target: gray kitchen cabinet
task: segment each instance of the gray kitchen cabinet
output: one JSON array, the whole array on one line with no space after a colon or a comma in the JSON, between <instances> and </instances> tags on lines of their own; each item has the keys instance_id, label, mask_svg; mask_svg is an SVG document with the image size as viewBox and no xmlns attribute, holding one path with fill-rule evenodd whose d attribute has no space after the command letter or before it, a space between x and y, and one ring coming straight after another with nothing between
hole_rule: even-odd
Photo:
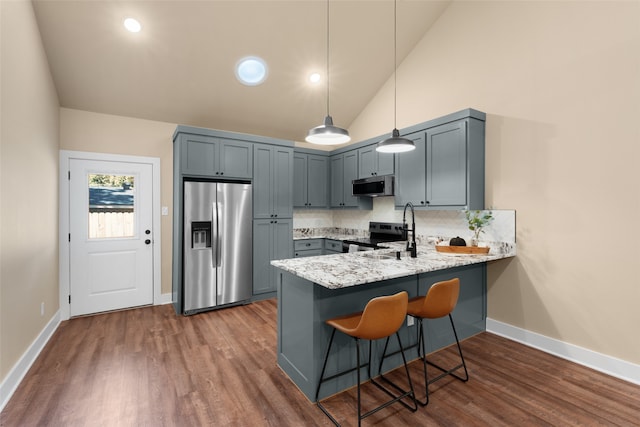
<instances>
[{"instance_id":1,"label":"gray kitchen cabinet","mask_svg":"<svg viewBox=\"0 0 640 427\"><path fill-rule=\"evenodd\" d=\"M312 256L323 255L323 238L317 239L306 239L296 240L293 242L294 254L295 258Z\"/></svg>"},{"instance_id":2,"label":"gray kitchen cabinet","mask_svg":"<svg viewBox=\"0 0 640 427\"><path fill-rule=\"evenodd\" d=\"M342 248L343 246L342 241L338 240L321 238L317 238L313 239L304 239L294 240L293 244L294 254L295 258L312 256L333 254L342 253Z\"/></svg>"},{"instance_id":3,"label":"gray kitchen cabinet","mask_svg":"<svg viewBox=\"0 0 640 427\"><path fill-rule=\"evenodd\" d=\"M352 181L358 178L358 150L353 150L331 156L330 160L331 170L331 208L343 208L372 209L372 198L356 197L352 195Z\"/></svg>"},{"instance_id":4,"label":"gray kitchen cabinet","mask_svg":"<svg viewBox=\"0 0 640 427\"><path fill-rule=\"evenodd\" d=\"M324 239L324 252L325 254L329 254L342 253L343 244L342 241L338 240L330 239Z\"/></svg>"},{"instance_id":5,"label":"gray kitchen cabinet","mask_svg":"<svg viewBox=\"0 0 640 427\"><path fill-rule=\"evenodd\" d=\"M181 162L181 174L209 177L234 178L247 179L252 178L253 153L252 144L247 142L202 135L180 134Z\"/></svg>"},{"instance_id":6,"label":"gray kitchen cabinet","mask_svg":"<svg viewBox=\"0 0 640 427\"><path fill-rule=\"evenodd\" d=\"M294 208L327 208L328 204L328 186L329 160L326 155L320 155L294 152L293 163L294 161L293 201Z\"/></svg>"},{"instance_id":7,"label":"gray kitchen cabinet","mask_svg":"<svg viewBox=\"0 0 640 427\"><path fill-rule=\"evenodd\" d=\"M288 147L254 144L253 199L254 218L291 218L293 214L293 149Z\"/></svg>"},{"instance_id":8,"label":"gray kitchen cabinet","mask_svg":"<svg viewBox=\"0 0 640 427\"><path fill-rule=\"evenodd\" d=\"M279 270L270 265L270 261L277 259L283 259L292 258L293 252L291 242L293 238L292 219L257 219L253 221L253 294L256 295L276 291L277 277Z\"/></svg>"},{"instance_id":9,"label":"gray kitchen cabinet","mask_svg":"<svg viewBox=\"0 0 640 427\"><path fill-rule=\"evenodd\" d=\"M359 161L358 174L358 178L365 178L378 175L390 175L394 174L394 153L380 153L376 151L377 144L367 146L358 149L358 157Z\"/></svg>"},{"instance_id":10,"label":"gray kitchen cabinet","mask_svg":"<svg viewBox=\"0 0 640 427\"><path fill-rule=\"evenodd\" d=\"M401 208L410 201L414 206L430 209L484 209L484 122L473 118L467 118L408 134L406 137L413 140L416 145L416 150L396 155L395 205Z\"/></svg>"}]
</instances>

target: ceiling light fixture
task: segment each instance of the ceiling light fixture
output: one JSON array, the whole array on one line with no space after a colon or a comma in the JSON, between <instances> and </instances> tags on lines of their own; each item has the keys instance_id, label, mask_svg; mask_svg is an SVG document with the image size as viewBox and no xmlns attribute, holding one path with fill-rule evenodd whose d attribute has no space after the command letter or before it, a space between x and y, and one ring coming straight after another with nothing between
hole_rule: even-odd
<instances>
[{"instance_id":1,"label":"ceiling light fixture","mask_svg":"<svg viewBox=\"0 0 640 427\"><path fill-rule=\"evenodd\" d=\"M408 139L400 137L397 127L397 48L397 2L394 0L394 128L391 137L379 142L376 148L376 151L386 153L398 153L411 151L416 148L414 142Z\"/></svg>"},{"instance_id":2,"label":"ceiling light fixture","mask_svg":"<svg viewBox=\"0 0 640 427\"><path fill-rule=\"evenodd\" d=\"M136 33L141 31L141 25L139 21L133 18L126 18L123 23L125 28L129 31L133 33Z\"/></svg>"},{"instance_id":3,"label":"ceiling light fixture","mask_svg":"<svg viewBox=\"0 0 640 427\"><path fill-rule=\"evenodd\" d=\"M255 56L250 56L241 59L236 65L235 71L236 77L242 84L249 86L255 86L263 83L266 79L268 72L267 66L264 60Z\"/></svg>"},{"instance_id":4,"label":"ceiling light fixture","mask_svg":"<svg viewBox=\"0 0 640 427\"><path fill-rule=\"evenodd\" d=\"M318 83L320 81L321 77L319 73L312 73L309 77L309 81L314 84Z\"/></svg>"},{"instance_id":5,"label":"ceiling light fixture","mask_svg":"<svg viewBox=\"0 0 640 427\"><path fill-rule=\"evenodd\" d=\"M333 125L333 120L329 113L329 30L329 0L327 0L327 17L326 21L327 25L327 46L326 51L327 57L326 61L327 71L326 77L327 99L327 114L322 125L310 129L305 140L310 143L324 145L334 145L346 143L351 140L347 130Z\"/></svg>"}]
</instances>

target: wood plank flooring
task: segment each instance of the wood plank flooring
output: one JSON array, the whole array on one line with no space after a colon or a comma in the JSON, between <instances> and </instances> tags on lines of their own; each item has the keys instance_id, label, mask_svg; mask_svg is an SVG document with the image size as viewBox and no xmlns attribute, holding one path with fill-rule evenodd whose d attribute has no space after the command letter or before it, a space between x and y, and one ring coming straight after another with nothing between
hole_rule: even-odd
<instances>
[{"instance_id":1,"label":"wood plank flooring","mask_svg":"<svg viewBox=\"0 0 640 427\"><path fill-rule=\"evenodd\" d=\"M267 301L185 317L175 315L171 306L149 307L74 319L62 323L1 414L1 426L332 426L330 422L289 380L276 364L276 300ZM488 333L483 333L462 342L471 378L466 384L449 377L431 385L430 405L412 413L398 405L391 406L364 420L363 426L586 426L640 426L640 387L611 377ZM355 416L355 390L350 390L326 400L326 405L345 426L358 425ZM372 408L381 392L366 384L363 397L363 409ZM412 377L421 398L424 392L420 363L411 363ZM453 348L449 348L431 356L444 364L454 356ZM390 375L402 383L399 371Z\"/></svg>"}]
</instances>

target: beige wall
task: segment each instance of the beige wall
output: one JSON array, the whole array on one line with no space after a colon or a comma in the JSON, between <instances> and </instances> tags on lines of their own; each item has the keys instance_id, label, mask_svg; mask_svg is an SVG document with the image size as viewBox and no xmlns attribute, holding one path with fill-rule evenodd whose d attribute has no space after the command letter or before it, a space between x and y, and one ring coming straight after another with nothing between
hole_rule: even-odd
<instances>
[{"instance_id":1,"label":"beige wall","mask_svg":"<svg viewBox=\"0 0 640 427\"><path fill-rule=\"evenodd\" d=\"M0 5L1 73L1 98L0 121L1 125L0 182L0 381L4 380L8 373L58 310L58 141L59 111L57 94L50 75L30 1L1 1ZM44 316L40 314L41 303L45 304Z\"/></svg>"},{"instance_id":2,"label":"beige wall","mask_svg":"<svg viewBox=\"0 0 640 427\"><path fill-rule=\"evenodd\" d=\"M403 127L468 107L487 112L486 153L486 206L517 211L517 259L492 263L489 268L488 316L494 319L634 363L640 363L640 343L638 339L640 283L636 269L640 262L640 231L636 217L640 209L640 192L637 175L640 152L640 2L454 2L398 69L398 126ZM393 124L392 87L390 81L350 127L352 137L358 141L389 131Z\"/></svg>"},{"instance_id":3,"label":"beige wall","mask_svg":"<svg viewBox=\"0 0 640 427\"><path fill-rule=\"evenodd\" d=\"M160 158L161 180L161 206L169 207L169 215L161 217L161 268L162 282L161 291L164 295L171 293L172 203L172 175L173 171L172 156L173 143L172 136L177 124L160 122L61 108L60 113L60 148L66 150L155 157Z\"/></svg>"}]
</instances>

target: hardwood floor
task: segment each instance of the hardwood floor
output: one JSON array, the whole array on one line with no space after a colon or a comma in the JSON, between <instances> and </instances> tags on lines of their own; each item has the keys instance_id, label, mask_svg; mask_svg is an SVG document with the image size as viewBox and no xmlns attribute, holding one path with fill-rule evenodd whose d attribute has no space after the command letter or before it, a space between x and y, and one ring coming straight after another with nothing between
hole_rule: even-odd
<instances>
[{"instance_id":1,"label":"hardwood floor","mask_svg":"<svg viewBox=\"0 0 640 427\"><path fill-rule=\"evenodd\" d=\"M1 414L1 426L332 426L330 422L288 379L276 364L276 300L267 301L185 317L175 315L171 306L149 307L74 319L62 323ZM466 384L449 377L431 385L430 405L412 413L398 405L391 406L364 420L363 426L435 425L454 426L570 426L575 425L640 426L640 387L611 377L488 333L482 333L462 343L471 378ZM345 426L355 425L355 389L327 399L326 405ZM418 361L411 363L412 376L420 397L425 390ZM375 406L372 397L381 397L374 387L364 386L363 408ZM432 356L444 363L454 354L450 347Z\"/></svg>"}]
</instances>

